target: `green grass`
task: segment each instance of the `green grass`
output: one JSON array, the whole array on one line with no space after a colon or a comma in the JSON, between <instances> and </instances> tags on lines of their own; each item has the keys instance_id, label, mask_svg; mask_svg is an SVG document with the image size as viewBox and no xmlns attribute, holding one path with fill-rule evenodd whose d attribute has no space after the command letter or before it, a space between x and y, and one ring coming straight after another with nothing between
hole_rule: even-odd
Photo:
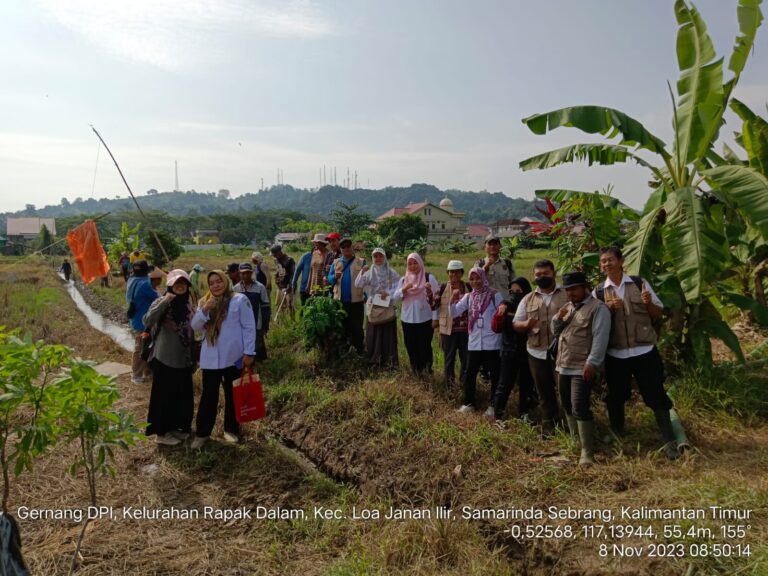
<instances>
[{"instance_id":1,"label":"green grass","mask_svg":"<svg viewBox=\"0 0 768 576\"><path fill-rule=\"evenodd\" d=\"M207 499L206 485L234 506L245 496L254 502L310 509L312 504L349 509L351 505L385 509L391 503L410 508L446 503L490 507L552 503L577 507L630 505L693 506L715 504L754 509L759 517L751 537L753 556L743 561L697 560L697 573L765 574L768 549L756 543L764 532L768 492L761 478L768 455L762 445L749 444L753 430L745 430L742 415L752 414L750 423L762 424L760 414L749 408L765 397L767 375L761 370L739 371L731 366L708 380L695 373L672 379L676 404L704 445L682 460L671 464L651 453L659 444L651 413L638 403L627 412L637 453L616 456L609 447L598 446L600 464L587 471L538 458L539 452L559 451L573 460L577 448L563 435L542 442L536 430L514 419L502 433L477 417L463 419L453 413L455 400L446 396L434 382L428 388L401 371L367 375L336 373L332 376L320 369L317 353L305 351L296 325L288 323L273 328L268 337L270 357L261 370L269 405L269 418L261 426L275 426L281 419L312 431L318 450L310 455L321 463L328 454L343 462L341 473L354 480L361 471L367 475L358 488L309 471L262 433L237 448L212 441L202 452L168 451L163 459L175 469L172 480L158 479L148 485L147 492L190 485L189 493ZM243 537L252 539L244 547L259 551L259 568L265 572L290 571L341 576L359 574L484 574L549 573L544 553L575 574L582 557L598 562L591 544L548 542L543 553L526 543L518 557L509 553L510 542L501 538L503 526L481 522L346 522L311 520L261 523ZM25 297L30 301L26 312L36 318L49 318L65 295L63 288L21 281L0 283L0 295L17 304ZM685 573L685 566L660 561L651 568L659 574ZM520 271L545 254L524 253L516 262ZM438 352L435 362L435 382L442 377L442 357ZM637 571L651 570L648 564L638 564ZM595 417L605 419L601 406ZM40 286L40 296L29 297Z\"/></svg>"},{"instance_id":2,"label":"green grass","mask_svg":"<svg viewBox=\"0 0 768 576\"><path fill-rule=\"evenodd\" d=\"M677 407L685 411L703 414L717 414L720 424L727 424L730 419L730 426L738 426L744 423L768 417L768 368L763 367L750 370L738 365L715 366L711 373L692 367L667 382L667 388Z\"/></svg>"},{"instance_id":3,"label":"green grass","mask_svg":"<svg viewBox=\"0 0 768 576\"><path fill-rule=\"evenodd\" d=\"M125 296L125 285L107 287L103 287L95 283L90 286L91 291L98 296L120 307L127 307Z\"/></svg>"}]
</instances>

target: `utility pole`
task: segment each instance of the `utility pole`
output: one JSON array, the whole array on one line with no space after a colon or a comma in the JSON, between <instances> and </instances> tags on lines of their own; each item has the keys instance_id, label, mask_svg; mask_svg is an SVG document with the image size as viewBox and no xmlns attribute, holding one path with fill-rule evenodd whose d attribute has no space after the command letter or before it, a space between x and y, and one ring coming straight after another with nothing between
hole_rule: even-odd
<instances>
[{"instance_id":1,"label":"utility pole","mask_svg":"<svg viewBox=\"0 0 768 576\"><path fill-rule=\"evenodd\" d=\"M178 192L179 190L178 168L178 163L175 159L174 164L175 162L175 185L174 192Z\"/></svg>"},{"instance_id":2,"label":"utility pole","mask_svg":"<svg viewBox=\"0 0 768 576\"><path fill-rule=\"evenodd\" d=\"M264 189L264 180L262 176L261 179L261 184L260 191L263 191Z\"/></svg>"}]
</instances>

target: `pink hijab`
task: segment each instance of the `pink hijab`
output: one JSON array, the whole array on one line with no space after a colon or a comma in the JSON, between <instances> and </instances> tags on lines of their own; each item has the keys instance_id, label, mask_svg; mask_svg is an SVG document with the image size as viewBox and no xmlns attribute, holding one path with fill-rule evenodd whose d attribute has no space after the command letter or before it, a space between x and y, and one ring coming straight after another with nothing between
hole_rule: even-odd
<instances>
[{"instance_id":1,"label":"pink hijab","mask_svg":"<svg viewBox=\"0 0 768 576\"><path fill-rule=\"evenodd\" d=\"M409 299L424 298L426 294L425 287L425 273L423 261L419 254L414 252L408 255L406 261L406 272L404 276L403 285L412 284L412 288L403 294L403 300ZM412 259L415 260L419 266L419 271L414 274L407 270L407 262Z\"/></svg>"},{"instance_id":2,"label":"pink hijab","mask_svg":"<svg viewBox=\"0 0 768 576\"><path fill-rule=\"evenodd\" d=\"M480 290L473 290L469 297L469 330L473 330L475 323L483 314L494 299L497 291L490 287L486 274L483 268L477 267L473 267L470 271L469 278L474 274L478 275L482 282L482 286Z\"/></svg>"}]
</instances>

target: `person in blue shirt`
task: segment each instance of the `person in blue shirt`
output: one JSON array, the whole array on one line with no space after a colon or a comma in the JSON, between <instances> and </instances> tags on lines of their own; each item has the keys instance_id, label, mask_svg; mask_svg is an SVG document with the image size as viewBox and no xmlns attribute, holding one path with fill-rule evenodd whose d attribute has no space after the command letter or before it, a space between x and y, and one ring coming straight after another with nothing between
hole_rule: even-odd
<instances>
[{"instance_id":1,"label":"person in blue shirt","mask_svg":"<svg viewBox=\"0 0 768 576\"><path fill-rule=\"evenodd\" d=\"M292 281L292 289L294 294L296 293L297 285L299 285L299 291L302 307L310 295L307 290L307 287L310 274L312 252L310 251L302 255L297 266L296 266ZM299 278L301 278L300 286L299 283Z\"/></svg>"},{"instance_id":2,"label":"person in blue shirt","mask_svg":"<svg viewBox=\"0 0 768 576\"><path fill-rule=\"evenodd\" d=\"M143 323L143 318L152 303L158 297L158 293L154 290L148 277L149 267L145 260L137 260L133 265L133 275L129 278L126 290L126 301L129 307L131 328L135 337L135 343L132 361L132 383L138 384L151 379L152 373L146 361L141 359L142 335L145 331L145 327Z\"/></svg>"},{"instance_id":3,"label":"person in blue shirt","mask_svg":"<svg viewBox=\"0 0 768 576\"><path fill-rule=\"evenodd\" d=\"M346 313L343 323L343 329L350 343L358 353L362 354L364 350L364 293L363 288L355 286L355 281L365 265L365 260L356 258L350 237L340 241L341 256L333 261L327 277L328 283L333 289L333 298L340 301Z\"/></svg>"}]
</instances>

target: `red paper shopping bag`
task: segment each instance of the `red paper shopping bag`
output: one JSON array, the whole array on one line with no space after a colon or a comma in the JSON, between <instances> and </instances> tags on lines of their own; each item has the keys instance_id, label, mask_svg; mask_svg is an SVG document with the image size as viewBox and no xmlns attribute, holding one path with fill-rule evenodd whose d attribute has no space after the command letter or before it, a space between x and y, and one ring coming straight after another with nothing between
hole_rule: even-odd
<instances>
[{"instance_id":1,"label":"red paper shopping bag","mask_svg":"<svg viewBox=\"0 0 768 576\"><path fill-rule=\"evenodd\" d=\"M251 369L244 368L239 383L234 383L233 388L233 398L236 418L239 424L264 418L266 414L266 410L261 383L258 374L255 380ZM247 371L248 377L246 382L246 373Z\"/></svg>"}]
</instances>

